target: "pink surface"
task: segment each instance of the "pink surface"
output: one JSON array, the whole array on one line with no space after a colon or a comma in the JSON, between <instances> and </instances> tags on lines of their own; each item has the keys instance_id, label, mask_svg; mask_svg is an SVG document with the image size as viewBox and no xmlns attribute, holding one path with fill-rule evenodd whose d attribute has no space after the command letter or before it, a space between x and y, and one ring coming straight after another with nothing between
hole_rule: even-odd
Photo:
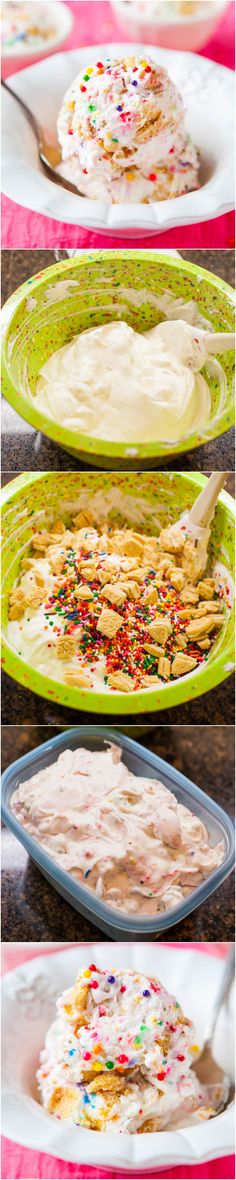
<instances>
[{"instance_id":1,"label":"pink surface","mask_svg":"<svg viewBox=\"0 0 236 1180\"><path fill-rule=\"evenodd\" d=\"M55 1180L109 1180L129 1180L126 1176L115 1168L111 1171L66 1163L59 1159L45 1154L28 1150L3 1137L2 1142L2 1161L1 1180ZM164 1171L145 1172L145 1177L154 1180L161 1180L162 1175L164 1180L196 1180L234 1180L234 1157L230 1156L224 1159L212 1160L209 1164L199 1165L187 1168L179 1167L168 1169ZM50 946L42 944L5 944L2 948L2 970L3 974L36 955L49 954L77 944L58 943ZM193 943L192 947L201 953L212 954L223 958L227 955L228 943L207 944ZM182 952L187 949L186 944L177 944L173 942L166 945L175 946ZM90 944L84 943L85 953Z\"/></svg>"},{"instance_id":2,"label":"pink surface","mask_svg":"<svg viewBox=\"0 0 236 1180\"><path fill-rule=\"evenodd\" d=\"M2 203L2 248L54 248L101 248L105 246L118 248L123 246L135 248L135 246L157 248L165 247L188 248L232 248L235 242L234 229L234 214L230 213L212 221L184 228L176 229L141 239L136 243L126 238L114 238L88 231L76 226L69 226L24 209L3 196ZM69 1L68 6L73 13L74 25L70 36L65 44L65 48L69 49L85 45L106 42L124 41L128 38L120 32L108 0L79 0L75 2ZM234 1L230 0L222 19L216 30L214 37L200 54L234 69Z\"/></svg>"}]
</instances>

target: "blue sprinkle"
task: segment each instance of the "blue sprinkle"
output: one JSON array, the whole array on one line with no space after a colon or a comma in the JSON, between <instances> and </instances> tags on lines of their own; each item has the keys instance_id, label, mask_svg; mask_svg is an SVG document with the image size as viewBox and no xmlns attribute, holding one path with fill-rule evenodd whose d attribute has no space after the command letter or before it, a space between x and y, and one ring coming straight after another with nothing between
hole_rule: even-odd
<instances>
[{"instance_id":1,"label":"blue sprinkle","mask_svg":"<svg viewBox=\"0 0 236 1180\"><path fill-rule=\"evenodd\" d=\"M89 1104L90 1102L90 1097L87 1095L85 1095L84 1098L84 1104Z\"/></svg>"},{"instance_id":2,"label":"blue sprinkle","mask_svg":"<svg viewBox=\"0 0 236 1180\"><path fill-rule=\"evenodd\" d=\"M69 1056L72 1057L75 1055L76 1051L76 1050L77 1049L73 1048L69 1050L68 1053Z\"/></svg>"},{"instance_id":3,"label":"blue sprinkle","mask_svg":"<svg viewBox=\"0 0 236 1180\"><path fill-rule=\"evenodd\" d=\"M91 871L89 868L84 874L84 877L87 878Z\"/></svg>"},{"instance_id":4,"label":"blue sprinkle","mask_svg":"<svg viewBox=\"0 0 236 1180\"><path fill-rule=\"evenodd\" d=\"M131 80L131 85L135 86L135 88L138 84L139 83L135 80L133 80L132 82Z\"/></svg>"},{"instance_id":5,"label":"blue sprinkle","mask_svg":"<svg viewBox=\"0 0 236 1180\"><path fill-rule=\"evenodd\" d=\"M115 977L112 975L111 974L108 978L108 982L112 984L115 983Z\"/></svg>"},{"instance_id":6,"label":"blue sprinkle","mask_svg":"<svg viewBox=\"0 0 236 1180\"><path fill-rule=\"evenodd\" d=\"M122 111L122 105L118 105L116 109L118 110L116 111L120 111L118 112Z\"/></svg>"}]
</instances>

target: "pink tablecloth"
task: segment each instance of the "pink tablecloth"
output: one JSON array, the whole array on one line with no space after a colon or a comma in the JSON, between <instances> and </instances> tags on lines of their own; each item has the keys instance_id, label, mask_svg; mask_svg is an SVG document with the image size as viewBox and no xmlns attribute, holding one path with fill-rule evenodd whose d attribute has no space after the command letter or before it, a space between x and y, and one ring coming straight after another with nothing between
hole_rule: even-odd
<instances>
[{"instance_id":1,"label":"pink tablecloth","mask_svg":"<svg viewBox=\"0 0 236 1180\"><path fill-rule=\"evenodd\" d=\"M2 201L2 248L49 248L93 248L130 246L135 248L135 243L127 239L110 237L85 230L77 226L69 226L26 210L4 197ZM74 26L71 34L64 47L69 49L84 45L127 40L118 28L108 0L76 1L69 0L68 6L72 11L74 19ZM173 247L178 248L233 248L235 243L234 226L234 214L230 213L219 218L198 225L172 230L140 240L138 246L153 248ZM234 68L234 1L230 1L213 38L201 53L206 56L230 68Z\"/></svg>"},{"instance_id":2,"label":"pink tablecloth","mask_svg":"<svg viewBox=\"0 0 236 1180\"><path fill-rule=\"evenodd\" d=\"M2 1161L1 1180L54 1180L108 1180L108 1174L110 1180L128 1180L124 1173L119 1172L116 1168L108 1172L103 1169L65 1163L61 1160L40 1152L28 1150L3 1137L2 1142ZM234 1180L234 1156L225 1159L213 1160L207 1164L190 1167L179 1167L165 1170L164 1174L159 1171L145 1173L146 1180L183 1180L230 1180ZM59 949L64 950L66 946L77 945L72 943L47 945L41 944L11 944L3 945L2 952L2 973L9 971L34 956L44 953L50 954ZM210 944L193 944L200 952L225 957L228 947L226 943ZM167 944L177 946L179 950L184 949L185 944Z\"/></svg>"}]
</instances>

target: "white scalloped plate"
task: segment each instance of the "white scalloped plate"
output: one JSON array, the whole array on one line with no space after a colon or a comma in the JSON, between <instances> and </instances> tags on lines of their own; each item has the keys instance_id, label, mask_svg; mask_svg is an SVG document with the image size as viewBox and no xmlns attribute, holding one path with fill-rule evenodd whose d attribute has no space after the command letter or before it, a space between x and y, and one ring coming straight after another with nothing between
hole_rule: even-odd
<instances>
[{"instance_id":1,"label":"white scalloped plate","mask_svg":"<svg viewBox=\"0 0 236 1180\"><path fill-rule=\"evenodd\" d=\"M124 966L143 971L143 948L141 943L101 943L79 944L77 947L35 958L5 976L2 985L3 1029L2 1116L2 1132L9 1138L28 1148L44 1152L70 1162L108 1168L116 1166L133 1174L146 1169L163 1168L182 1164L189 1165L228 1155L233 1152L234 1132L233 1106L209 1122L171 1132L137 1135L116 1135L86 1131L53 1120L38 1103L34 1080L40 1050L43 1044L46 1031L54 1016L56 997L74 982L79 966L87 966L91 961L110 970ZM145 943L145 971L159 976L166 987L177 996L187 1014L195 1023L200 1044L224 967L224 961L211 954L200 953L187 947L169 946ZM228 1004L218 1023L214 1050L217 1060L233 1075L233 995L231 991Z\"/></svg>"},{"instance_id":2,"label":"white scalloped plate","mask_svg":"<svg viewBox=\"0 0 236 1180\"><path fill-rule=\"evenodd\" d=\"M2 191L14 201L29 209L57 220L118 236L141 237L182 225L187 225L211 219L229 211L234 207L234 154L232 148L234 132L234 72L198 55L161 49L153 46L143 46L143 51L166 68L183 96L186 110L186 123L195 143L200 149L202 160L202 186L199 190L175 199L150 204L110 205L88 200L59 187L44 174L38 159L34 135L23 114L12 97L2 92ZM108 54L108 45L89 47L58 54L12 76L11 85L33 111L55 141L57 115L65 92L80 69ZM113 44L111 49L114 57L140 53L140 45Z\"/></svg>"}]
</instances>

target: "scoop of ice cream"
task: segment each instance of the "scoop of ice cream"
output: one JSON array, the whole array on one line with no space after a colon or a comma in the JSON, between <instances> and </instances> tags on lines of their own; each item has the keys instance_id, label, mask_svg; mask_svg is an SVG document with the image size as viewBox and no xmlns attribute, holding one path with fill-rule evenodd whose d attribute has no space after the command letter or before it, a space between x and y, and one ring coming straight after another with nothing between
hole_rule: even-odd
<instances>
[{"instance_id":1,"label":"scoop of ice cream","mask_svg":"<svg viewBox=\"0 0 236 1180\"><path fill-rule=\"evenodd\" d=\"M92 964L87 968L80 970L74 987L65 992L58 1002L58 1017L48 1032L37 1076L44 1107L57 1117L90 1129L128 1132L158 1130L197 1118L208 1118L215 1112L206 1105L206 1095L191 1066L199 1051L192 1023L184 1015L180 1005L162 985L158 979L126 969L103 971Z\"/></svg>"},{"instance_id":2,"label":"scoop of ice cream","mask_svg":"<svg viewBox=\"0 0 236 1180\"><path fill-rule=\"evenodd\" d=\"M165 199L169 196L175 196L197 187L198 155L187 134L184 123L184 109L182 99L166 70L149 59L132 56L125 59L112 60L108 58L88 67L79 74L66 94L58 119L58 137L62 150L62 160L67 163L60 169L74 180L81 192L91 197L116 202L127 201L148 202L153 199Z\"/></svg>"},{"instance_id":3,"label":"scoop of ice cream","mask_svg":"<svg viewBox=\"0 0 236 1180\"><path fill-rule=\"evenodd\" d=\"M47 6L43 3L20 3L19 0L5 0L1 6L1 37L2 47L5 51L10 49L19 50L28 44L34 46L38 42L45 41L55 33L55 29L53 29L48 18Z\"/></svg>"}]
</instances>

